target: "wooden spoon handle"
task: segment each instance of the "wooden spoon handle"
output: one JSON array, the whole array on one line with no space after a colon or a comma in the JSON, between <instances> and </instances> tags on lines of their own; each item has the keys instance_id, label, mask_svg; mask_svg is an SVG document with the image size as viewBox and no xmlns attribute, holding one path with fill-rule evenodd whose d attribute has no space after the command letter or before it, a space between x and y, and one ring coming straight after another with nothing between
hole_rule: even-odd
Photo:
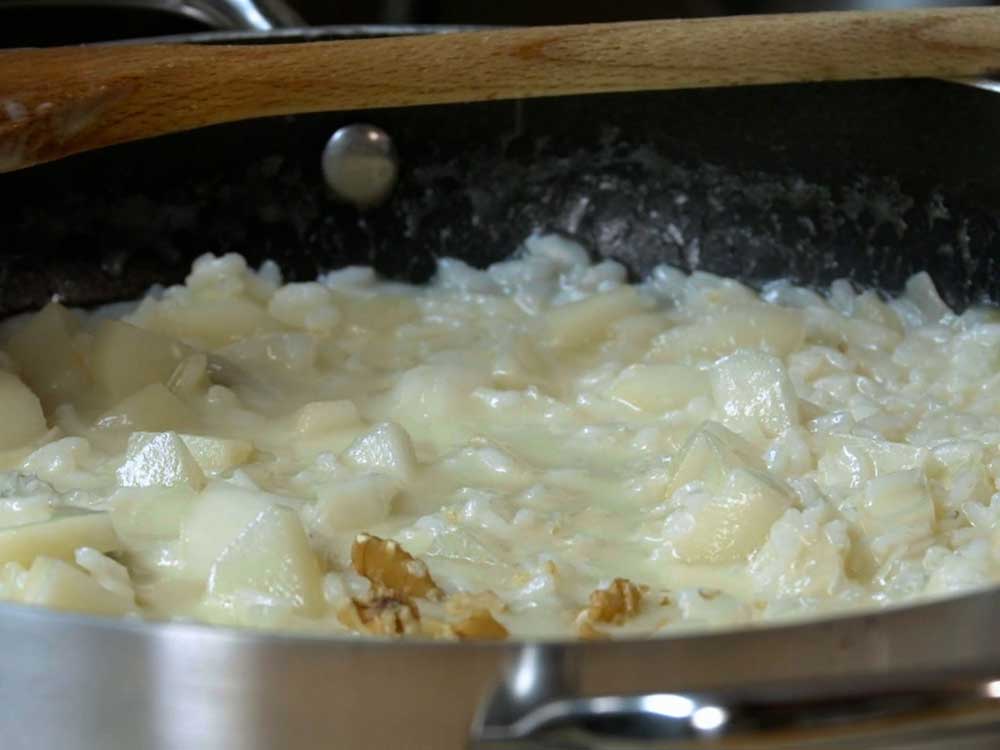
<instances>
[{"instance_id":1,"label":"wooden spoon handle","mask_svg":"<svg viewBox=\"0 0 1000 750\"><path fill-rule=\"evenodd\" d=\"M255 46L141 45L0 51L0 171L7 171L112 144L244 118L310 112L587 93L876 78L978 76L1000 68L1000 9L975 9L828 13L528 28L439 35Z\"/></svg>"}]
</instances>

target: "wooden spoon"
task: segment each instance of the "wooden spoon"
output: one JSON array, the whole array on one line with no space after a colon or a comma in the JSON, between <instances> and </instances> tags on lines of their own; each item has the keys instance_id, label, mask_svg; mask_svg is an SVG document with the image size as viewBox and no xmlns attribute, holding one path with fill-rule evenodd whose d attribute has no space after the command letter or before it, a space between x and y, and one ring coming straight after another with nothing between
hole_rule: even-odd
<instances>
[{"instance_id":1,"label":"wooden spoon","mask_svg":"<svg viewBox=\"0 0 1000 750\"><path fill-rule=\"evenodd\" d=\"M1000 69L1000 9L975 9L826 13L530 28L436 35L257 46L130 45L0 51L0 171L8 171L116 143L247 118L310 112L605 92L881 78L978 76Z\"/></svg>"}]
</instances>

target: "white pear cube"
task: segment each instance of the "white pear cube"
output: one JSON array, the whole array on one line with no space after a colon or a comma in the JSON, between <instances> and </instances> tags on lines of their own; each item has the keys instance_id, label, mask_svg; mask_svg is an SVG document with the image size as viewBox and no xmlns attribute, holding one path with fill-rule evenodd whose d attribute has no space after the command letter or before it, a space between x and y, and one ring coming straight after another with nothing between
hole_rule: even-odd
<instances>
[{"instance_id":1,"label":"white pear cube","mask_svg":"<svg viewBox=\"0 0 1000 750\"><path fill-rule=\"evenodd\" d=\"M130 541L138 538L147 539L176 539L180 533L182 521L191 511L198 499L188 486L171 487L134 487L117 489L108 500L114 528L121 538Z\"/></svg>"},{"instance_id":2,"label":"white pear cube","mask_svg":"<svg viewBox=\"0 0 1000 750\"><path fill-rule=\"evenodd\" d=\"M105 320L98 325L91 348L89 363L90 369L97 384L106 390L111 402L117 402L135 393L147 385L166 382L188 352L187 348L171 338L119 321Z\"/></svg>"},{"instance_id":3,"label":"white pear cube","mask_svg":"<svg viewBox=\"0 0 1000 750\"><path fill-rule=\"evenodd\" d=\"M207 488L181 523L180 544L181 572L185 577L197 580L206 580L211 567L226 548L261 516L273 506L261 493L236 486L230 483L214 483Z\"/></svg>"},{"instance_id":4,"label":"white pear cube","mask_svg":"<svg viewBox=\"0 0 1000 750\"><path fill-rule=\"evenodd\" d=\"M612 324L625 317L641 313L648 305L633 287L624 286L614 290L552 308L546 315L545 324L545 340L549 345L560 348L576 348L599 340L604 337Z\"/></svg>"},{"instance_id":5,"label":"white pear cube","mask_svg":"<svg viewBox=\"0 0 1000 750\"><path fill-rule=\"evenodd\" d=\"M46 521L0 530L0 564L13 561L28 567L38 555L68 560L72 560L77 549L81 547L90 547L104 553L120 549L120 542L108 513L81 512L66 512L60 516Z\"/></svg>"},{"instance_id":6,"label":"white pear cube","mask_svg":"<svg viewBox=\"0 0 1000 750\"><path fill-rule=\"evenodd\" d=\"M25 381L38 396L46 410L50 410L60 403L70 399L91 381L84 365L84 361L75 345L75 336L79 328L79 323L72 313L58 303L50 303L14 332L7 344L7 350Z\"/></svg>"},{"instance_id":7,"label":"white pear cube","mask_svg":"<svg viewBox=\"0 0 1000 750\"><path fill-rule=\"evenodd\" d=\"M695 323L674 328L657 337L649 354L653 361L674 361L684 358L706 359L710 360L743 348L760 350L779 356L784 356L801 348L805 338L805 323L800 311L769 305L739 305Z\"/></svg>"},{"instance_id":8,"label":"white pear cube","mask_svg":"<svg viewBox=\"0 0 1000 750\"><path fill-rule=\"evenodd\" d=\"M253 444L245 440L207 436L180 434L179 437L204 473L212 475L223 473L246 463L254 452Z\"/></svg>"},{"instance_id":9,"label":"white pear cube","mask_svg":"<svg viewBox=\"0 0 1000 750\"><path fill-rule=\"evenodd\" d=\"M355 426L361 422L357 407L352 400L344 400L312 402L305 405L295 414L295 430L303 434L313 436Z\"/></svg>"},{"instance_id":10,"label":"white pear cube","mask_svg":"<svg viewBox=\"0 0 1000 750\"><path fill-rule=\"evenodd\" d=\"M416 470L417 462L413 446L407 431L396 423L386 422L377 425L369 432L356 439L344 454L343 459L349 465L374 473L385 473L405 480L413 476Z\"/></svg>"},{"instance_id":11,"label":"white pear cube","mask_svg":"<svg viewBox=\"0 0 1000 750\"><path fill-rule=\"evenodd\" d=\"M765 542L771 527L792 504L792 498L785 488L765 473L736 467L731 471L722 487L717 491L704 491L682 494L677 508L666 520L665 533L670 550L677 559L690 564L718 564L742 562Z\"/></svg>"},{"instance_id":12,"label":"white pear cube","mask_svg":"<svg viewBox=\"0 0 1000 750\"><path fill-rule=\"evenodd\" d=\"M151 432L190 430L197 426L198 419L195 413L182 401L161 383L154 383L129 396L104 413L96 422L97 427L103 429L124 429Z\"/></svg>"},{"instance_id":13,"label":"white pear cube","mask_svg":"<svg viewBox=\"0 0 1000 750\"><path fill-rule=\"evenodd\" d=\"M176 303L163 302L157 312L154 324L156 329L185 340L193 340L209 348L217 348L255 334L273 331L279 328L263 307L245 298L231 297L220 299L209 298L180 300Z\"/></svg>"},{"instance_id":14,"label":"white pear cube","mask_svg":"<svg viewBox=\"0 0 1000 750\"><path fill-rule=\"evenodd\" d=\"M724 484L732 470L738 468L747 468L763 471L765 467L763 461L753 447L739 436L716 422L707 422L692 434L673 460L670 481L666 488L666 498L670 497L681 488L693 482L700 482L710 489L717 489Z\"/></svg>"},{"instance_id":15,"label":"white pear cube","mask_svg":"<svg viewBox=\"0 0 1000 750\"><path fill-rule=\"evenodd\" d=\"M205 484L205 477L200 466L182 439L175 432L148 433L136 431L129 438L125 461L117 470L117 480L122 487L186 486L198 492Z\"/></svg>"},{"instance_id":16,"label":"white pear cube","mask_svg":"<svg viewBox=\"0 0 1000 750\"><path fill-rule=\"evenodd\" d=\"M821 481L829 487L859 489L870 479L892 473L914 469L922 469L927 462L928 452L926 448L902 443L895 443L850 435L827 434L816 436L815 441L820 457L818 461L818 474Z\"/></svg>"},{"instance_id":17,"label":"white pear cube","mask_svg":"<svg viewBox=\"0 0 1000 750\"><path fill-rule=\"evenodd\" d=\"M24 603L68 611L107 616L120 616L135 610L134 602L120 592L111 591L103 587L90 575L65 561L42 556L36 559L27 574L22 597Z\"/></svg>"},{"instance_id":18,"label":"white pear cube","mask_svg":"<svg viewBox=\"0 0 1000 750\"><path fill-rule=\"evenodd\" d=\"M876 477L867 482L858 502L861 525L867 535L876 536L905 527L916 527L930 531L935 521L935 511L924 474L919 470L907 470Z\"/></svg>"},{"instance_id":19,"label":"white pear cube","mask_svg":"<svg viewBox=\"0 0 1000 750\"><path fill-rule=\"evenodd\" d=\"M311 526L322 534L334 534L338 532L363 529L383 521L389 516L393 502L403 488L399 478L383 474L369 474L360 477L327 483L316 487L317 502L305 512Z\"/></svg>"},{"instance_id":20,"label":"white pear cube","mask_svg":"<svg viewBox=\"0 0 1000 750\"><path fill-rule=\"evenodd\" d=\"M612 398L622 401L639 410L656 413L685 408L694 398L709 396L711 392L709 381L706 374L692 367L667 364L634 364L623 370L609 386L608 395Z\"/></svg>"},{"instance_id":21,"label":"white pear cube","mask_svg":"<svg viewBox=\"0 0 1000 750\"><path fill-rule=\"evenodd\" d=\"M477 366L450 363L422 365L406 370L393 390L393 413L398 421L410 428L415 424L426 430L445 432L449 429L449 423L466 412L470 394L477 388L488 384L488 375Z\"/></svg>"},{"instance_id":22,"label":"white pear cube","mask_svg":"<svg viewBox=\"0 0 1000 750\"><path fill-rule=\"evenodd\" d=\"M799 409L798 398L782 362L774 356L754 351L741 351L719 360L711 370L712 391L717 406L724 416L726 426L741 434L774 438L799 423Z\"/></svg>"},{"instance_id":23,"label":"white pear cube","mask_svg":"<svg viewBox=\"0 0 1000 750\"><path fill-rule=\"evenodd\" d=\"M189 355L183 359L171 375L166 384L169 390L179 396L189 398L195 396L203 396L211 386L212 382L209 373L209 360L207 354L196 352Z\"/></svg>"},{"instance_id":24,"label":"white pear cube","mask_svg":"<svg viewBox=\"0 0 1000 750\"><path fill-rule=\"evenodd\" d=\"M128 569L123 565L110 557L91 548L84 547L77 550L74 558L77 566L85 571L103 588L120 596L131 605L135 605L135 598Z\"/></svg>"},{"instance_id":25,"label":"white pear cube","mask_svg":"<svg viewBox=\"0 0 1000 750\"><path fill-rule=\"evenodd\" d=\"M31 443L44 435L48 428L40 401L35 395L16 375L0 370L0 414L3 418L0 427L0 450L16 448Z\"/></svg>"},{"instance_id":26,"label":"white pear cube","mask_svg":"<svg viewBox=\"0 0 1000 750\"><path fill-rule=\"evenodd\" d=\"M225 547L210 569L207 592L209 598L226 601L235 605L248 604L289 607L304 614L315 614L322 604L321 570L300 522L294 512L274 505L259 514Z\"/></svg>"}]
</instances>

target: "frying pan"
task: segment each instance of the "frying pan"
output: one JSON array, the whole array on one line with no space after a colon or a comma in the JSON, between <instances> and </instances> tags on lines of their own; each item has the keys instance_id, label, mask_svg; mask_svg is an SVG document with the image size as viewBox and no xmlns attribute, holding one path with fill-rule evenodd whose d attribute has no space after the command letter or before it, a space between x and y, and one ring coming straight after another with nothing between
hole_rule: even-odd
<instances>
[{"instance_id":1,"label":"frying pan","mask_svg":"<svg viewBox=\"0 0 1000 750\"><path fill-rule=\"evenodd\" d=\"M246 122L116 147L0 177L0 314L36 308L56 294L68 304L91 305L134 297L154 283L179 282L197 254L238 251L254 263L274 258L294 280L348 264L371 264L388 277L427 280L438 257L453 255L480 267L509 255L532 230L557 231L577 239L595 256L619 259L638 278L659 262L735 276L753 284L782 276L818 288L839 277L895 292L914 271L929 271L947 302L959 308L1000 297L1000 160L997 156L1000 96L944 81L914 80L600 96L331 114ZM1000 592L988 591L909 608L784 626L629 642L512 642L486 645L356 641L269 634L188 624L111 621L0 604L0 734L3 748L100 748L104 750L383 748L813 748L994 748L1000 736L1000 640L996 636ZM371 122L389 132L400 154L401 176L391 201L363 213L333 200L322 180L319 157L326 140L340 125ZM341 29L278 33L283 40L388 32ZM225 35L226 41L267 42L269 35Z\"/></svg>"}]
</instances>

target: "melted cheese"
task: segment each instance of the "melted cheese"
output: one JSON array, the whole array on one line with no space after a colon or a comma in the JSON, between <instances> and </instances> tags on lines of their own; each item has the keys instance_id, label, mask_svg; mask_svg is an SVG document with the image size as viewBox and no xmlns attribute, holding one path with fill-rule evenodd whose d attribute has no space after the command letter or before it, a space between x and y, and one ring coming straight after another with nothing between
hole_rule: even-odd
<instances>
[{"instance_id":1,"label":"melted cheese","mask_svg":"<svg viewBox=\"0 0 1000 750\"><path fill-rule=\"evenodd\" d=\"M426 287L379 281L369 269L345 269L310 283L283 284L272 263L254 273L239 256L200 258L184 285L154 292L133 307L78 314L55 305L5 324L0 468L0 597L55 607L263 627L348 632L339 611L371 587L351 566L351 543L361 531L395 541L422 562L445 595L494 593L494 616L514 637L576 636L592 593L623 577L642 589L641 607L598 627L613 637L762 622L901 602L992 584L1000 574L1000 319L988 309L955 315L940 302L926 277L914 277L905 295L890 302L836 283L826 296L777 282L760 295L733 280L660 268L641 285L629 285L616 262L590 263L581 249L555 237L532 237L518 256L482 272L448 259ZM420 602L423 613L441 615L440 604Z\"/></svg>"}]
</instances>

